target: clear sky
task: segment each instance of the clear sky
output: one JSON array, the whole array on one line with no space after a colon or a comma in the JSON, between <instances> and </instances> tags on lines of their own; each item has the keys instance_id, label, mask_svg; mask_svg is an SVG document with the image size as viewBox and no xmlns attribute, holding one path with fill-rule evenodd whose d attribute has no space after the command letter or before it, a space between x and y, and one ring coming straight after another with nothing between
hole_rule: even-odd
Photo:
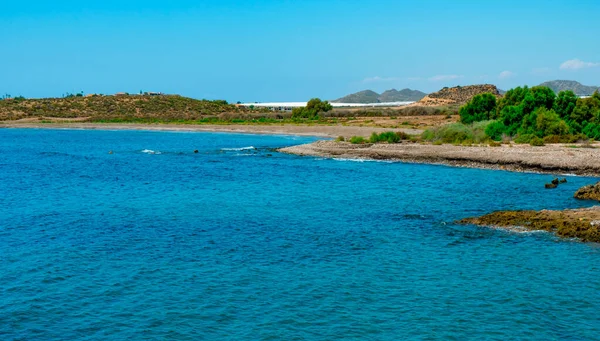
<instances>
[{"instance_id":1,"label":"clear sky","mask_svg":"<svg viewBox=\"0 0 600 341\"><path fill-rule=\"evenodd\" d=\"M600 45L598 41L600 6L599 0L459 1L436 0L402 1L373 0L217 1L156 1L152 0L54 1L3 0L0 9L0 31L2 35L0 54L0 93L30 97L60 96L66 92L102 93L152 91L181 94L189 97L238 101L300 101L315 97L332 99L363 89L411 88L429 92L448 86L484 83L493 83L504 89L524 84L535 85L547 80L562 79L576 80L588 85L600 85Z\"/></svg>"}]
</instances>

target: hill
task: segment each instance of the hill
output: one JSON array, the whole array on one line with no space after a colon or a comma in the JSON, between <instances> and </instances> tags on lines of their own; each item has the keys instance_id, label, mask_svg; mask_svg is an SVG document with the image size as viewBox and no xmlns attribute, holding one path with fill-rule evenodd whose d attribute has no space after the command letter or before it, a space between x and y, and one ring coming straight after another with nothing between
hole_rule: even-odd
<instances>
[{"instance_id":1,"label":"hill","mask_svg":"<svg viewBox=\"0 0 600 341\"><path fill-rule=\"evenodd\" d=\"M596 90L600 91L600 86L586 86L576 81L562 80L553 80L555 81L550 81L540 84L540 86L545 86L550 88L556 93L562 91L569 90L573 91L576 95L581 96L588 96L592 95Z\"/></svg>"},{"instance_id":2,"label":"hill","mask_svg":"<svg viewBox=\"0 0 600 341\"><path fill-rule=\"evenodd\" d=\"M446 87L437 92L429 94L418 102L419 105L434 106L440 105L457 104L461 105L467 102L476 95L484 93L490 93L498 97L501 97L499 90L495 85L487 84L481 85L459 86L450 88Z\"/></svg>"},{"instance_id":3,"label":"hill","mask_svg":"<svg viewBox=\"0 0 600 341\"><path fill-rule=\"evenodd\" d=\"M0 120L14 120L28 118L69 118L86 119L90 121L112 120L135 121L140 120L155 121L196 120L208 116L214 116L225 113L241 113L250 112L250 110L229 104L225 101L216 101L200 100L174 95L145 96L139 95L127 95L109 96L94 95L86 97L77 97L32 99L16 98L8 100L0 100Z\"/></svg>"},{"instance_id":4,"label":"hill","mask_svg":"<svg viewBox=\"0 0 600 341\"><path fill-rule=\"evenodd\" d=\"M394 102L417 101L427 95L419 90L404 89L399 91L395 89L391 89L379 94L371 90L366 90L345 96L336 100L333 100L334 103L377 103Z\"/></svg>"}]
</instances>

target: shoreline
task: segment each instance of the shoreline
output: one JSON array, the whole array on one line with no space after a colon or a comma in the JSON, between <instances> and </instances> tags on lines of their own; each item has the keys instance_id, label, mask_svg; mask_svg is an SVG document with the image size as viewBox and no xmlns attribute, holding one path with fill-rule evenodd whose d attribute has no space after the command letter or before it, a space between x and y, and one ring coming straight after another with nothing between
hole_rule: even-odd
<instances>
[{"instance_id":1,"label":"shoreline","mask_svg":"<svg viewBox=\"0 0 600 341\"><path fill-rule=\"evenodd\" d=\"M455 167L526 172L560 175L571 175L600 177L600 148L584 148L585 146L574 144L556 144L539 147L532 147L528 145L503 145L499 147L479 146L432 145L405 142L397 144L351 144L347 142L338 142L327 140L322 140L312 143L278 149L283 153L307 156L372 160L383 160L408 163L442 165ZM418 129L396 129L369 127L333 125L201 125L175 124L102 123L69 122L65 123L8 122L0 122L0 128L99 130L115 130L185 132L210 132L225 133L306 136L329 138L357 136L369 137L372 132L399 131L414 135L422 131Z\"/></svg>"},{"instance_id":2,"label":"shoreline","mask_svg":"<svg viewBox=\"0 0 600 341\"><path fill-rule=\"evenodd\" d=\"M540 147L534 147L527 145L503 145L499 147L477 146L468 147L449 145L437 145L410 143L388 144L351 144L346 142L324 141L318 141L313 143L279 149L280 152L304 156L375 160L385 160L410 163L444 165L456 167L472 168L561 175L571 175L600 177L600 148L585 148L580 145L571 144L567 145L559 144Z\"/></svg>"},{"instance_id":3,"label":"shoreline","mask_svg":"<svg viewBox=\"0 0 600 341\"><path fill-rule=\"evenodd\" d=\"M0 128L11 129L11 128L34 129L62 129L85 130L139 130L177 132L215 132L249 134L282 135L311 136L318 137L335 138L339 136L349 137L354 136L362 136L366 137L370 136L372 132L399 131L412 135L420 134L422 129L388 128L334 125L287 125L283 124L279 125L272 124L258 125L243 125L239 124L223 125L208 124L204 125L176 124L150 124L128 123L38 123L27 122L25 123L15 122L0 122Z\"/></svg>"}]
</instances>

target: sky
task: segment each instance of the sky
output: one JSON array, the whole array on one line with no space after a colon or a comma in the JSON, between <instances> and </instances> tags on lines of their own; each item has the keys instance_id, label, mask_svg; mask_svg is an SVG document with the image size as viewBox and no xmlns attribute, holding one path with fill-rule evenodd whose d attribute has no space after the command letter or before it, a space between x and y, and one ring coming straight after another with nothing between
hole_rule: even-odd
<instances>
[{"instance_id":1,"label":"sky","mask_svg":"<svg viewBox=\"0 0 600 341\"><path fill-rule=\"evenodd\" d=\"M544 81L558 79L576 80L586 85L600 85L600 45L597 40L599 30L600 0L559 1L555 0L503 1L470 1L424 0L416 1L356 0L170 1L114 1L51 1L3 0L0 9L0 30L2 37L0 52L0 94L30 97L59 97L66 93L103 93L153 91L202 98L244 102L267 101L304 101L314 97L333 99L364 89L382 90L410 88L432 93L446 86L491 83L505 90L520 85L536 85Z\"/></svg>"}]
</instances>

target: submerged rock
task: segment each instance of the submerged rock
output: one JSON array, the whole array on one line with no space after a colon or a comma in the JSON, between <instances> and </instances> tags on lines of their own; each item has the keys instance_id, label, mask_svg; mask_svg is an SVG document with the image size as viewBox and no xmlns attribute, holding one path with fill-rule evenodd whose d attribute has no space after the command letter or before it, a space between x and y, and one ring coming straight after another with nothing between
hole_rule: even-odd
<instances>
[{"instance_id":1,"label":"submerged rock","mask_svg":"<svg viewBox=\"0 0 600 341\"><path fill-rule=\"evenodd\" d=\"M595 200L600 201L600 182L597 183L593 185L588 185L581 188L575 193L574 197L578 199L585 200Z\"/></svg>"},{"instance_id":2,"label":"submerged rock","mask_svg":"<svg viewBox=\"0 0 600 341\"><path fill-rule=\"evenodd\" d=\"M545 184L545 188L548 189L552 189L557 188L557 184L551 183L547 184Z\"/></svg>"},{"instance_id":3,"label":"submerged rock","mask_svg":"<svg viewBox=\"0 0 600 341\"><path fill-rule=\"evenodd\" d=\"M560 183L567 183L567 179L565 178L561 179L560 178Z\"/></svg>"}]
</instances>

